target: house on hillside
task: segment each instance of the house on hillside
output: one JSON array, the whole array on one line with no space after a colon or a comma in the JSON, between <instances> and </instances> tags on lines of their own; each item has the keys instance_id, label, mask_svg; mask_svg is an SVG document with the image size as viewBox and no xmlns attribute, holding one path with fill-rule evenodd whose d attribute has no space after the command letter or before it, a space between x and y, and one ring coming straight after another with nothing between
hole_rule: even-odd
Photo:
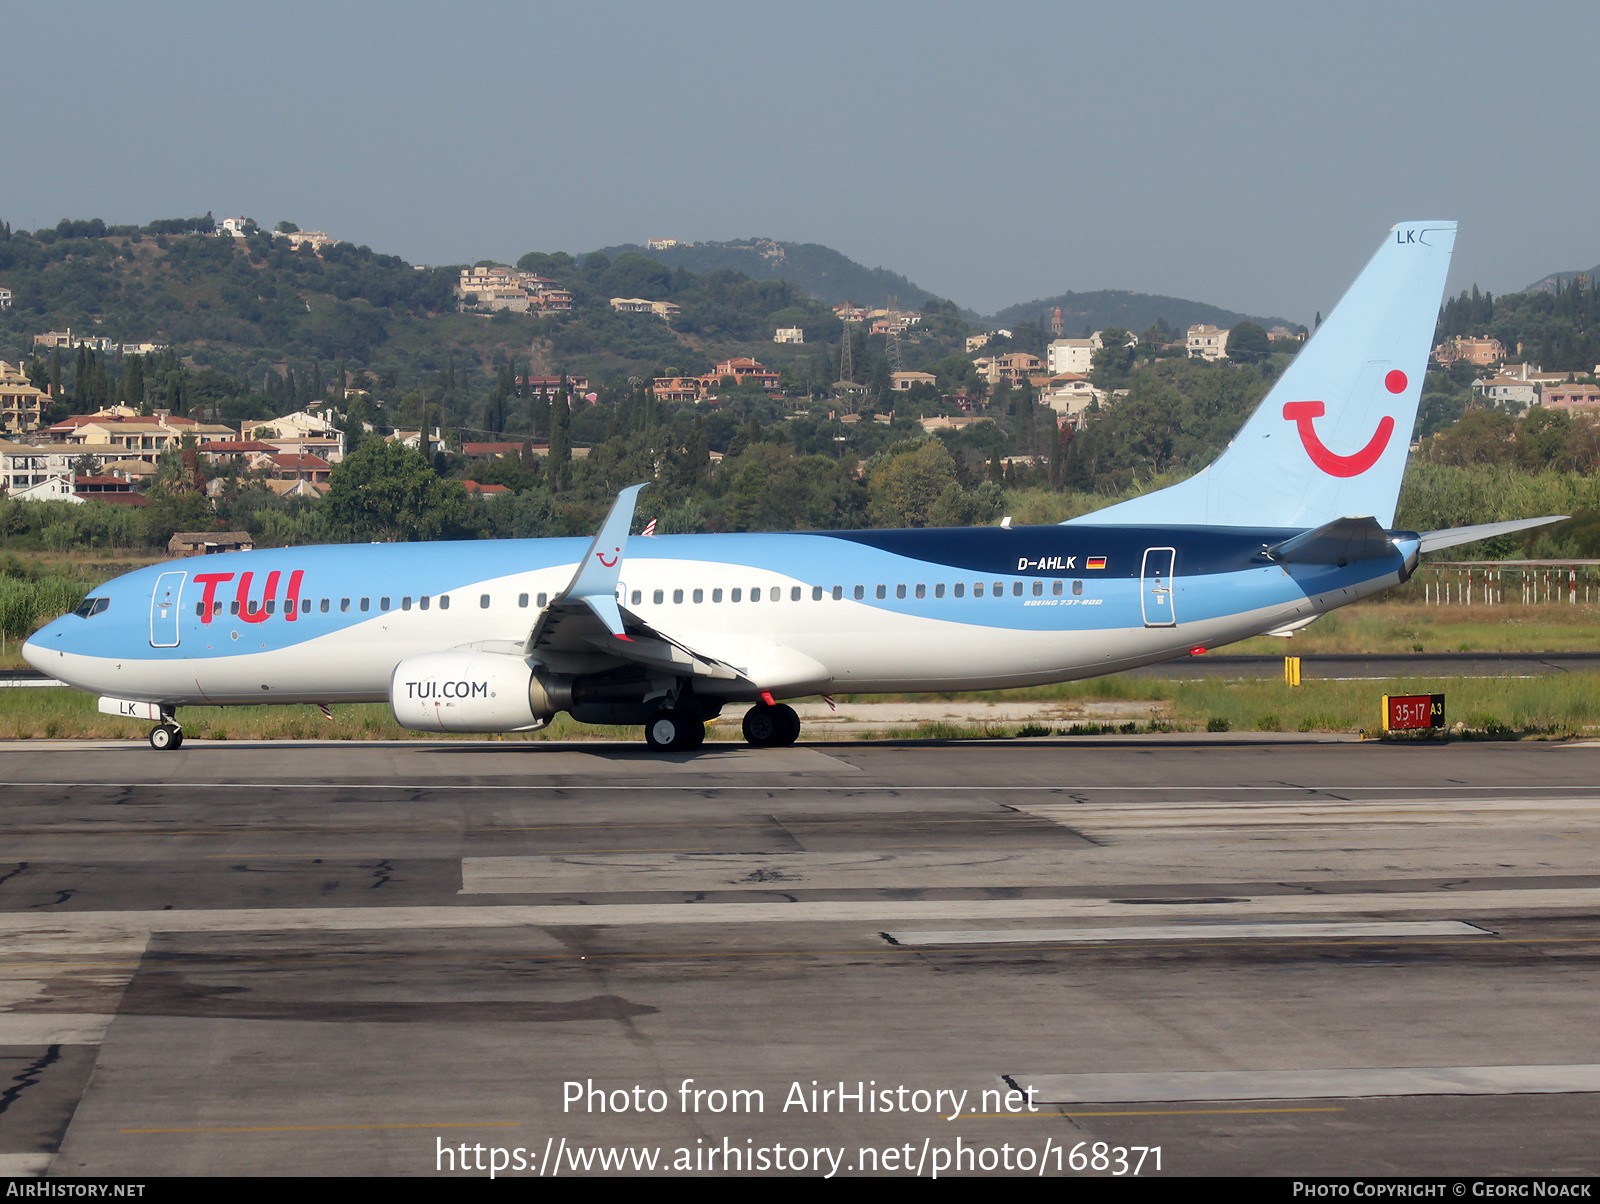
<instances>
[{"instance_id":1,"label":"house on hillside","mask_svg":"<svg viewBox=\"0 0 1600 1204\"><path fill-rule=\"evenodd\" d=\"M1434 348L1433 358L1442 365L1448 365L1459 360L1464 360L1480 367L1485 367L1501 362L1505 357L1505 349L1498 339L1483 337L1455 336Z\"/></svg>"},{"instance_id":2,"label":"house on hillside","mask_svg":"<svg viewBox=\"0 0 1600 1204\"><path fill-rule=\"evenodd\" d=\"M188 557L236 551L253 551L253 537L246 531L213 531L208 532L181 532L173 534L167 546L169 554L174 557Z\"/></svg>"},{"instance_id":3,"label":"house on hillside","mask_svg":"<svg viewBox=\"0 0 1600 1204\"><path fill-rule=\"evenodd\" d=\"M32 385L20 364L15 366L0 360L0 430L17 432L37 429L41 423L44 409L49 403L49 395Z\"/></svg>"},{"instance_id":4,"label":"house on hillside","mask_svg":"<svg viewBox=\"0 0 1600 1204\"><path fill-rule=\"evenodd\" d=\"M1189 326L1185 342L1189 358L1199 358L1211 361L1217 361L1225 358L1229 330L1202 324Z\"/></svg>"}]
</instances>

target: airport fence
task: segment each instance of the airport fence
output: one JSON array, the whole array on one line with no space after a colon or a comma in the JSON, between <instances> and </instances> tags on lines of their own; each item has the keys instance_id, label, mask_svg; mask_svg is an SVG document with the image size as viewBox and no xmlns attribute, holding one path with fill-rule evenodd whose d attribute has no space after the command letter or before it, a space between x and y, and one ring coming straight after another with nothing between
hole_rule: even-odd
<instances>
[{"instance_id":1,"label":"airport fence","mask_svg":"<svg viewBox=\"0 0 1600 1204\"><path fill-rule=\"evenodd\" d=\"M1517 561L1450 562L1433 561L1420 566L1405 592L1425 604L1439 606L1581 604L1600 603L1600 560L1521 560Z\"/></svg>"}]
</instances>

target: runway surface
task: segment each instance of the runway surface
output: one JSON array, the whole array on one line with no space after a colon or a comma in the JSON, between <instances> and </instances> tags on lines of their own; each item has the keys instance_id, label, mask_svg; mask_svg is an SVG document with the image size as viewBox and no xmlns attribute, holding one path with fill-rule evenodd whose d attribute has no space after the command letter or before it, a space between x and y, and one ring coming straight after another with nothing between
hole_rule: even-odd
<instances>
[{"instance_id":1,"label":"runway surface","mask_svg":"<svg viewBox=\"0 0 1600 1204\"><path fill-rule=\"evenodd\" d=\"M1318 739L1157 736L1137 739L838 743L765 751L726 745L666 756L612 743L191 743L169 754L115 741L0 743L0 1173L135 1177L164 1174L488 1174L600 1174L602 1165L664 1172L1133 1174L1597 1174L1600 1109L1600 746L1546 744L1392 745Z\"/></svg>"}]
</instances>

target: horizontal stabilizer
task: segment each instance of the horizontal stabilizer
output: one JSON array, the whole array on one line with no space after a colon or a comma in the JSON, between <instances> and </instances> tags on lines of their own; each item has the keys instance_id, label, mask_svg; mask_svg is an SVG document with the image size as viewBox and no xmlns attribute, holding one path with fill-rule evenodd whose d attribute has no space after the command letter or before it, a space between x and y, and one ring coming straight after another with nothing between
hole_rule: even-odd
<instances>
[{"instance_id":1,"label":"horizontal stabilizer","mask_svg":"<svg viewBox=\"0 0 1600 1204\"><path fill-rule=\"evenodd\" d=\"M1484 539L1563 521L1570 516L1557 515L1439 530L1421 533L1420 552L1427 552L1461 545Z\"/></svg>"},{"instance_id":2,"label":"horizontal stabilizer","mask_svg":"<svg viewBox=\"0 0 1600 1204\"><path fill-rule=\"evenodd\" d=\"M1342 517L1268 548L1267 555L1279 563L1288 563L1343 566L1351 563L1387 557L1395 554L1396 550L1388 534L1374 517Z\"/></svg>"}]
</instances>

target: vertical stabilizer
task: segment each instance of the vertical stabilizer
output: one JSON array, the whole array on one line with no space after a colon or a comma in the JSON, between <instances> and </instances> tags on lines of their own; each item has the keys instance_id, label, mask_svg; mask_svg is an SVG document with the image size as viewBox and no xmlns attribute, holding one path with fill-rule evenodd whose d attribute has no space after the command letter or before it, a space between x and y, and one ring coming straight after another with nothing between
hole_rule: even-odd
<instances>
[{"instance_id":1,"label":"vertical stabilizer","mask_svg":"<svg viewBox=\"0 0 1600 1204\"><path fill-rule=\"evenodd\" d=\"M1179 484L1069 521L1075 524L1268 526L1311 528L1344 516L1372 516L1387 529L1392 523L1455 235L1455 222L1419 222L1397 224L1359 277L1276 383L1227 449L1207 469Z\"/></svg>"}]
</instances>

